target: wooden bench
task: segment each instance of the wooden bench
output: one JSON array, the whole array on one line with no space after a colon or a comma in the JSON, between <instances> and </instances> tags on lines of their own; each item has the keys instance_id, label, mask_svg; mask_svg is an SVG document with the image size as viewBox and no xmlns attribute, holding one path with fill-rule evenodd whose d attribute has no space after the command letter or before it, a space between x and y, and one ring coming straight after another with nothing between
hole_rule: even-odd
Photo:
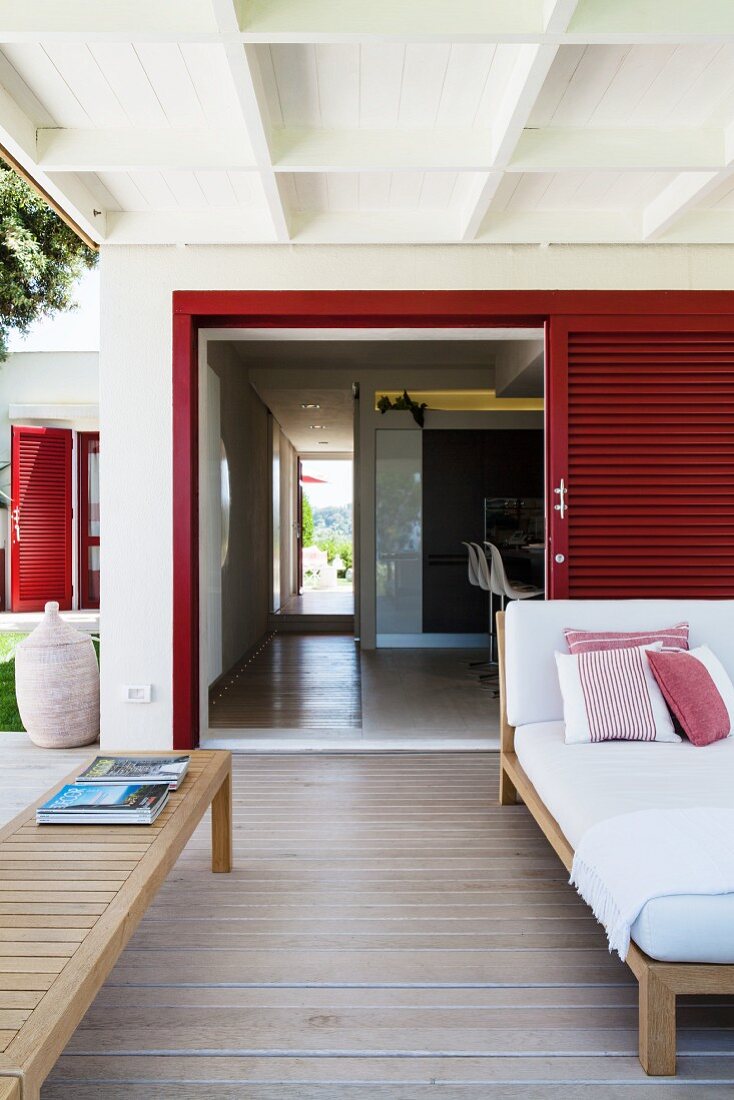
<instances>
[{"instance_id":1,"label":"wooden bench","mask_svg":"<svg viewBox=\"0 0 734 1100\"><path fill-rule=\"evenodd\" d=\"M59 784L0 830L0 1100L36 1100L41 1086L115 964L150 903L210 805L212 809L212 871L231 871L231 753L205 750L193 752L189 771L179 791L171 791L167 806L152 826L35 825L35 809L64 784ZM81 766L62 782L71 782L82 770Z\"/></svg>"}]
</instances>

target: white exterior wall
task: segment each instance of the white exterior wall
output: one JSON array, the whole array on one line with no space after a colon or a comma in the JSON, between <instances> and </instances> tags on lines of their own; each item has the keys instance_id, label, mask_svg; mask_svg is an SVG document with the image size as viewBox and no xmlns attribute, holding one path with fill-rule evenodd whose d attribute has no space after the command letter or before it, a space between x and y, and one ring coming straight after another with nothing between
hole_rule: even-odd
<instances>
[{"instance_id":1,"label":"white exterior wall","mask_svg":"<svg viewBox=\"0 0 734 1100\"><path fill-rule=\"evenodd\" d=\"M102 591L105 637L102 665L102 745L107 748L165 748L171 745L172 594L171 469L171 295L174 290L459 289L732 289L734 285L734 248L729 246L492 246L300 246L103 247L101 267L101 429L104 434L104 460L101 467L101 510L104 517ZM133 706L122 701L123 684L153 684L153 703Z\"/></svg>"}]
</instances>

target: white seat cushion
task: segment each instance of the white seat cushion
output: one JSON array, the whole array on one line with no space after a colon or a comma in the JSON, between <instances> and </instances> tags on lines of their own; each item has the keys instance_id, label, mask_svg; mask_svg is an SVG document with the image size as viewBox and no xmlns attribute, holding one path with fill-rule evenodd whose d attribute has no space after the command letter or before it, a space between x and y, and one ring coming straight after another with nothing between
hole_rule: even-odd
<instances>
[{"instance_id":1,"label":"white seat cushion","mask_svg":"<svg viewBox=\"0 0 734 1100\"><path fill-rule=\"evenodd\" d=\"M515 732L515 751L526 774L572 846L576 848L584 832L596 822L625 813L648 808L708 806L734 808L734 737L700 749L688 743L607 742L599 744L565 745L562 721L522 725ZM632 938L649 956L665 961L734 963L734 895L663 897L646 904L632 929Z\"/></svg>"}]
</instances>

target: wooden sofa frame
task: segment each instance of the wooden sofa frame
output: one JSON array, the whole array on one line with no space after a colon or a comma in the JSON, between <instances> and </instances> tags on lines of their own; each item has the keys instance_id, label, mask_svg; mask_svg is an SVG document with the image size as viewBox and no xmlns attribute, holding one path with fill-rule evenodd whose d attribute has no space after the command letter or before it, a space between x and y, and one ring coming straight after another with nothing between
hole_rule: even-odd
<instances>
[{"instance_id":1,"label":"wooden sofa frame","mask_svg":"<svg viewBox=\"0 0 734 1100\"><path fill-rule=\"evenodd\" d=\"M639 1059L646 1073L657 1076L673 1076L676 1071L676 995L709 995L734 994L734 965L660 962L653 959L632 942L625 960L639 983ZM500 690L500 805L516 804L519 795L568 871L572 868L574 850L551 814L520 764L514 750L515 728L508 722L506 706L505 612L498 612L496 619Z\"/></svg>"}]
</instances>

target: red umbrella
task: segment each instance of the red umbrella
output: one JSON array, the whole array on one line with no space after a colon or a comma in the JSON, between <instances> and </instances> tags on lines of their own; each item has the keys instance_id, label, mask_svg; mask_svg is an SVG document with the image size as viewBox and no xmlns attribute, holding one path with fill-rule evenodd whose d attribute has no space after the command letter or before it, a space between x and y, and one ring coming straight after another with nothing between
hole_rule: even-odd
<instances>
[{"instance_id":1,"label":"red umbrella","mask_svg":"<svg viewBox=\"0 0 734 1100\"><path fill-rule=\"evenodd\" d=\"M329 482L325 479L319 478L308 474L304 474L301 478L301 484L325 484Z\"/></svg>"}]
</instances>

